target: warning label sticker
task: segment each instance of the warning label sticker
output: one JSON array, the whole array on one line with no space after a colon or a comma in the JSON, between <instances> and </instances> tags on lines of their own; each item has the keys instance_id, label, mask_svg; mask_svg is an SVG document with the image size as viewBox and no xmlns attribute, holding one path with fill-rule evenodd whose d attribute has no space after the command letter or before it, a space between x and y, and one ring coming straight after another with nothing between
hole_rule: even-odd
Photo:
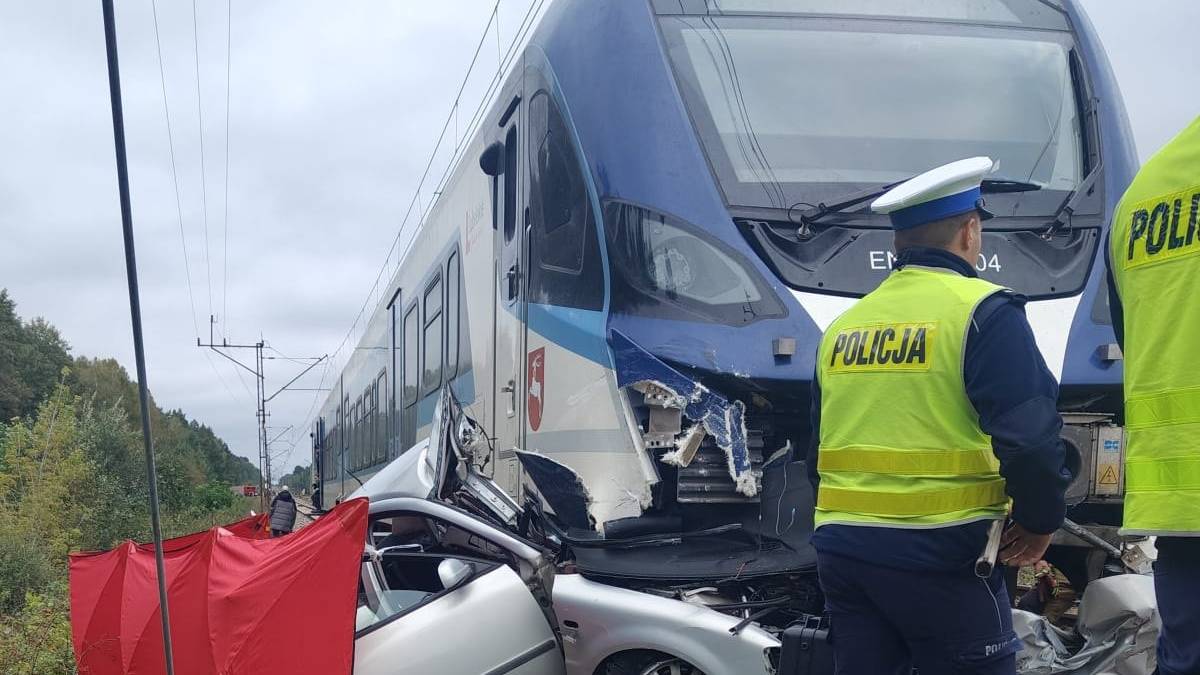
<instances>
[{"instance_id":1,"label":"warning label sticker","mask_svg":"<svg viewBox=\"0 0 1200 675\"><path fill-rule=\"evenodd\" d=\"M1098 482L1102 485L1118 485L1118 474L1113 465L1108 465L1104 470Z\"/></svg>"}]
</instances>

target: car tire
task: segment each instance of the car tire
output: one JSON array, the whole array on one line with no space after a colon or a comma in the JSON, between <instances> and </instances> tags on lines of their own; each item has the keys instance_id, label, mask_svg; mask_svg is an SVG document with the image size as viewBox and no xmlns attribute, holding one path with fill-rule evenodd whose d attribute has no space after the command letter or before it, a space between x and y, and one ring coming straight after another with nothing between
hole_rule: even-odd
<instances>
[{"instance_id":1,"label":"car tire","mask_svg":"<svg viewBox=\"0 0 1200 675\"><path fill-rule=\"evenodd\" d=\"M684 660L664 653L647 650L640 650L617 655L608 660L603 675L705 675L702 671Z\"/></svg>"}]
</instances>

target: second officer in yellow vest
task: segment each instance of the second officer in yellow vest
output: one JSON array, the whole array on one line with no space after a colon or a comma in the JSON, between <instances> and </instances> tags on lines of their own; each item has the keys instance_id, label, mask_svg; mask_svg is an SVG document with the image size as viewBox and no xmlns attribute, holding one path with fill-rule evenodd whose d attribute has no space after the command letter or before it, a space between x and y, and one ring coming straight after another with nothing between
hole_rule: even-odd
<instances>
[{"instance_id":1,"label":"second officer in yellow vest","mask_svg":"<svg viewBox=\"0 0 1200 675\"><path fill-rule=\"evenodd\" d=\"M1157 671L1163 675L1194 675L1200 672L1200 370L1193 361L1193 339L1200 328L1200 306L1195 299L1200 280L1200 237L1200 116L1143 165L1116 209L1110 234L1109 261L1110 305L1118 338L1124 352L1125 423L1127 440L1123 534L1156 535L1157 559L1154 565L1157 602L1162 625L1157 648Z\"/></svg>"},{"instance_id":2,"label":"second officer in yellow vest","mask_svg":"<svg viewBox=\"0 0 1200 675\"><path fill-rule=\"evenodd\" d=\"M973 563L984 547L990 523L1006 517L1011 499L1014 523L1006 533L1000 559L1011 564L1031 564L1041 557L1065 513L1064 492L1072 477L1060 438L1056 383L1044 363L1024 314L1022 297L978 278L974 265L981 252L983 220L992 216L982 207L981 184L993 161L979 156L934 169L892 189L871 205L876 212L889 214L895 234L896 268L883 283L833 322L820 343L813 389L813 442L809 452L809 475L818 486L813 545L817 549L820 579L832 619L839 675L907 675L914 666L924 675L970 672L991 675L1014 674L1017 642L1011 626L1011 607L1000 568L987 580L975 576Z\"/></svg>"}]
</instances>

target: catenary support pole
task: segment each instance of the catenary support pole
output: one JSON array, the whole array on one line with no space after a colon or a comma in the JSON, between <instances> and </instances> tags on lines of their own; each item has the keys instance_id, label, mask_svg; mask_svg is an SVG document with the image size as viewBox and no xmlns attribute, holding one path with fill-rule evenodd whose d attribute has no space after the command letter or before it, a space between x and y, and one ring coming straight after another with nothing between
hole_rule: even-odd
<instances>
[{"instance_id":1,"label":"catenary support pole","mask_svg":"<svg viewBox=\"0 0 1200 675\"><path fill-rule=\"evenodd\" d=\"M130 200L114 13L112 0L101 0L102 3L114 137L128 289L134 344L143 440L145 450L152 533L154 543L166 674L174 675L167 590L158 503L155 459L151 433L148 388L144 352L138 283Z\"/></svg>"}]
</instances>

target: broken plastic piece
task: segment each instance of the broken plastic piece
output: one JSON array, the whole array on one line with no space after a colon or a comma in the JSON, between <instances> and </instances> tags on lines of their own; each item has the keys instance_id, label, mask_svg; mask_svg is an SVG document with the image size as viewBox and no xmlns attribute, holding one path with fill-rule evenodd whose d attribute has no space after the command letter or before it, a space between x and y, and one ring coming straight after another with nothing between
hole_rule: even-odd
<instances>
[{"instance_id":1,"label":"broken plastic piece","mask_svg":"<svg viewBox=\"0 0 1200 675\"><path fill-rule=\"evenodd\" d=\"M590 492L577 472L565 465L539 453L516 449L515 453L527 473L541 495L561 522L569 526L585 529L594 529L594 522L589 513L592 502Z\"/></svg>"}]
</instances>

